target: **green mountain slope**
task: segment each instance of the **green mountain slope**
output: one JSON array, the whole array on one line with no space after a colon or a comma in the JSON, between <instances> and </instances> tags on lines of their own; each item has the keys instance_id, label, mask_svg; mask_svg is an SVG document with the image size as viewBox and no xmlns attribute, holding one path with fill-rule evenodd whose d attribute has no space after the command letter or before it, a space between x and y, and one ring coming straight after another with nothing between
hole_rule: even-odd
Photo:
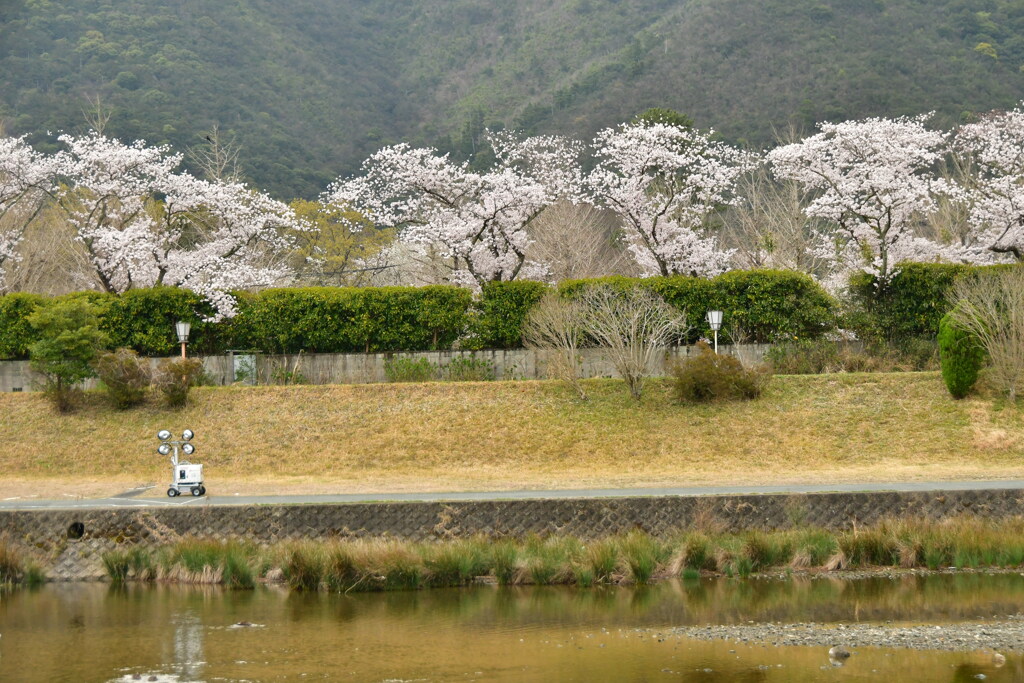
<instances>
[{"instance_id":1,"label":"green mountain slope","mask_svg":"<svg viewBox=\"0 0 1024 683\"><path fill-rule=\"evenodd\" d=\"M196 143L214 123L238 137L249 179L281 197L314 196L336 175L355 172L361 160L380 145L401 140L434 145L462 159L473 154L484 126L518 127L531 132L559 132L585 138L650 106L668 107L690 114L701 127L714 127L730 140L766 144L775 129L794 121L806 128L821 120L936 110L939 124L953 122L967 113L1011 106L1024 97L1024 0L503 0L290 0L79 0L73 4L45 0L0 0L0 116L9 134L30 133L41 148L53 144L52 131L81 129L86 98L99 96L112 113L107 134L184 147Z\"/></svg>"}]
</instances>

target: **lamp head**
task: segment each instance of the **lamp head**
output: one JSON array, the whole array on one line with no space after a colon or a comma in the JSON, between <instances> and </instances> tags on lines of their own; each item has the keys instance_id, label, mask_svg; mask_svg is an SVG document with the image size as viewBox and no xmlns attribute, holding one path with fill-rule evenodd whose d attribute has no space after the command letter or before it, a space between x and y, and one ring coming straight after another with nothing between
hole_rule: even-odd
<instances>
[{"instance_id":1,"label":"lamp head","mask_svg":"<svg viewBox=\"0 0 1024 683\"><path fill-rule=\"evenodd\" d=\"M719 310L709 310L707 313L706 319L713 331L717 331L721 329L723 318L723 312Z\"/></svg>"},{"instance_id":2,"label":"lamp head","mask_svg":"<svg viewBox=\"0 0 1024 683\"><path fill-rule=\"evenodd\" d=\"M187 343L190 332L190 323L185 321L179 321L175 323L175 327L179 343Z\"/></svg>"},{"instance_id":3,"label":"lamp head","mask_svg":"<svg viewBox=\"0 0 1024 683\"><path fill-rule=\"evenodd\" d=\"M156 437L162 441L167 441L171 439L173 434L168 430L160 430Z\"/></svg>"}]
</instances>

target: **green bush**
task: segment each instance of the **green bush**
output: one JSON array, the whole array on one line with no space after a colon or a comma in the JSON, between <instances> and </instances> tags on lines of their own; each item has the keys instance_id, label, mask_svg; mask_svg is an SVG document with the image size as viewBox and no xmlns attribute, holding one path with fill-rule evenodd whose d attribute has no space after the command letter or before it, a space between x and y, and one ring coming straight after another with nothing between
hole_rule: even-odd
<instances>
[{"instance_id":1,"label":"green bush","mask_svg":"<svg viewBox=\"0 0 1024 683\"><path fill-rule=\"evenodd\" d=\"M112 402L116 408L126 409L144 402L151 379L149 362L141 358L134 350L123 348L119 348L114 351L105 351L99 353L93 363L94 370L105 387Z\"/></svg>"},{"instance_id":2,"label":"green bush","mask_svg":"<svg viewBox=\"0 0 1024 683\"><path fill-rule=\"evenodd\" d=\"M489 359L481 359L470 357L456 357L440 368L442 377L446 381L490 381L495 379L495 370L493 362Z\"/></svg>"},{"instance_id":3,"label":"green bush","mask_svg":"<svg viewBox=\"0 0 1024 683\"><path fill-rule=\"evenodd\" d=\"M198 383L203 374L203 364L199 359L191 358L186 359L178 358L163 359L159 365L153 383L159 392L163 395L165 403L171 407L181 407L186 404L191 388Z\"/></svg>"},{"instance_id":4,"label":"green bush","mask_svg":"<svg viewBox=\"0 0 1024 683\"><path fill-rule=\"evenodd\" d=\"M67 412L73 408L77 385L84 380L95 375L92 364L97 352L106 341L105 335L98 330L98 321L94 308L83 299L70 299L36 309L27 319L39 338L29 348L30 368L42 378L42 390L60 412Z\"/></svg>"},{"instance_id":5,"label":"green bush","mask_svg":"<svg viewBox=\"0 0 1024 683\"><path fill-rule=\"evenodd\" d=\"M952 396L958 400L967 396L974 387L984 360L984 350L975 336L969 332L956 325L948 313L940 320L938 338L941 360L941 371L943 379Z\"/></svg>"},{"instance_id":6,"label":"green bush","mask_svg":"<svg viewBox=\"0 0 1024 683\"><path fill-rule=\"evenodd\" d=\"M388 382L425 382L437 379L439 370L436 365L425 358L412 358L398 357L384 361L384 371Z\"/></svg>"},{"instance_id":7,"label":"green bush","mask_svg":"<svg viewBox=\"0 0 1024 683\"><path fill-rule=\"evenodd\" d=\"M37 295L24 293L0 295L0 360L17 359L27 359L30 345L38 340L38 335L28 321L29 316L48 301L45 297Z\"/></svg>"},{"instance_id":8,"label":"green bush","mask_svg":"<svg viewBox=\"0 0 1024 683\"><path fill-rule=\"evenodd\" d=\"M697 354L675 365L672 370L674 392L679 402L708 402L720 400L751 399L759 397L770 376L766 371L747 370L737 358L724 354L716 354L707 344L699 343Z\"/></svg>"}]
</instances>

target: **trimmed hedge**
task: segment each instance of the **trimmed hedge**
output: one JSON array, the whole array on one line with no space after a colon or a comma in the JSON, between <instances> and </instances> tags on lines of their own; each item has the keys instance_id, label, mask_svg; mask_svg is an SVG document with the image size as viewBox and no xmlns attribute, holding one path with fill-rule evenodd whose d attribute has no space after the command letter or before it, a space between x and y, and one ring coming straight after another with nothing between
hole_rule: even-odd
<instances>
[{"instance_id":1,"label":"trimmed hedge","mask_svg":"<svg viewBox=\"0 0 1024 683\"><path fill-rule=\"evenodd\" d=\"M865 273L856 274L850 280L850 291L854 308L846 325L857 332L861 338L880 340L897 340L919 337L935 338L938 332L940 320L950 309L948 294L955 280L968 273L1017 267L1012 265L976 266L961 264L909 263L903 265L883 291L877 291L875 278Z\"/></svg>"},{"instance_id":2,"label":"trimmed hedge","mask_svg":"<svg viewBox=\"0 0 1024 683\"><path fill-rule=\"evenodd\" d=\"M522 347L522 332L526 317L531 309L544 295L549 289L549 284L533 281L512 281L510 282L492 282L484 285L476 309L476 316L473 327L474 337L464 346L476 349L491 348L509 349Z\"/></svg>"},{"instance_id":3,"label":"trimmed hedge","mask_svg":"<svg viewBox=\"0 0 1024 683\"><path fill-rule=\"evenodd\" d=\"M312 353L410 351L448 348L464 333L473 296L468 290L445 286L426 287L346 288L313 287L266 290L245 300L233 322L232 342L236 348L254 349L270 353L296 353L301 350Z\"/></svg>"},{"instance_id":4,"label":"trimmed hedge","mask_svg":"<svg viewBox=\"0 0 1024 683\"><path fill-rule=\"evenodd\" d=\"M795 339L814 339L835 328L838 305L809 275L792 271L767 270L731 271L711 279L678 276L643 278L612 277L590 280L564 281L558 290L567 297L582 288L597 283L619 288L639 286L648 288L660 295L671 305L686 312L691 328L688 341L693 342L702 337L711 338L712 332L705 319L707 310L715 309L724 311L724 330L718 335L729 340L731 332L738 338L733 341L748 343L761 343Z\"/></svg>"},{"instance_id":5,"label":"trimmed hedge","mask_svg":"<svg viewBox=\"0 0 1024 683\"><path fill-rule=\"evenodd\" d=\"M233 348L275 353L386 352L449 349L458 341L466 348L518 348L521 344L523 323L529 311L551 287L538 281L489 282L475 302L470 290L449 286L366 288L337 288L321 287L269 289L255 294L237 292L238 313L234 318L215 323L201 322L213 312L200 296L188 290L164 287L131 291L119 296L90 292L77 293L64 298L85 297L100 310L101 330L109 336L111 348L126 347L146 356L174 356L178 348L173 326L178 319L192 321L189 348L194 354L217 354ZM748 341L759 342L798 338L814 338L834 327L836 304L809 276L789 271L735 271L710 280L684 277L627 278L621 277L563 282L558 290L567 296L588 284L605 283L618 287L647 287L690 315L691 340L711 335L703 316L710 307L721 308L726 314L726 340L732 323L739 321ZM25 358L35 335L24 319L35 309L56 300L27 294L0 295L0 358Z\"/></svg>"}]
</instances>

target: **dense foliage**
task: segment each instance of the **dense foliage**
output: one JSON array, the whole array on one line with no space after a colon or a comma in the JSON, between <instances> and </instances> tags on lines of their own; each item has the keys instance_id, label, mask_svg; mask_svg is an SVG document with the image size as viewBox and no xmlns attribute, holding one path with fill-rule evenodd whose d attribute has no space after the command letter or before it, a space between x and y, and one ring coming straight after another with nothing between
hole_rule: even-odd
<instances>
[{"instance_id":1,"label":"dense foliage","mask_svg":"<svg viewBox=\"0 0 1024 683\"><path fill-rule=\"evenodd\" d=\"M1010 0L916 2L912 0L722 0L715 2L581 0L490 2L483 0L324 2L320 0L164 3L154 0L60 3L49 0L15 0L0 4L0 118L12 134L30 133L44 149L55 143L46 133L79 129L87 96L98 97L112 113L106 132L124 140L142 138L181 149L197 143L213 124L238 137L248 178L283 199L315 196L336 175L354 172L360 161L382 145L402 140L438 147L462 160L487 149L481 134L486 126L568 134L585 139L649 106L671 107L690 114L699 127L715 126L729 139L764 143L790 119L808 129L817 121L937 111L942 126L968 113L1012 106L1024 96L1024 4Z\"/></svg>"},{"instance_id":2,"label":"dense foliage","mask_svg":"<svg viewBox=\"0 0 1024 683\"><path fill-rule=\"evenodd\" d=\"M977 337L961 327L947 313L940 321L938 339L940 352L942 377L951 395L957 399L964 398L973 389L984 361L984 351Z\"/></svg>"},{"instance_id":3,"label":"dense foliage","mask_svg":"<svg viewBox=\"0 0 1024 683\"><path fill-rule=\"evenodd\" d=\"M23 358L38 335L23 320L32 312L66 300L87 299L100 314L100 329L109 339L108 346L131 348L146 356L167 356L177 352L174 322L180 319L193 321L188 347L196 354L220 353L228 349L249 349L269 353L315 353L409 351L451 348L457 342L465 348L520 348L526 316L550 288L545 283L525 281L487 283L476 300L469 290L452 286L339 288L321 287L269 289L259 293L238 295L238 316L216 323L201 320L209 305L193 292L169 287L134 290L118 295L85 292L50 299L18 294L0 296L0 359ZM835 328L836 304L808 275L785 271L733 271L709 280L681 276L645 278L606 278L563 282L559 290L565 297L591 285L607 284L620 289L643 287L661 296L673 308L687 312L691 338L711 335L703 319L706 309L719 308L725 312L724 340L743 342L817 337Z\"/></svg>"},{"instance_id":4,"label":"dense foliage","mask_svg":"<svg viewBox=\"0 0 1024 683\"><path fill-rule=\"evenodd\" d=\"M933 339L938 332L940 319L950 310L949 293L955 280L966 273L1011 267L1007 266L994 266L978 267L960 264L935 264L913 263L904 265L883 289L879 290L876 278L864 273L853 276L850 287L854 308L846 324L864 338L874 340L898 340L916 337L928 337Z\"/></svg>"}]
</instances>

